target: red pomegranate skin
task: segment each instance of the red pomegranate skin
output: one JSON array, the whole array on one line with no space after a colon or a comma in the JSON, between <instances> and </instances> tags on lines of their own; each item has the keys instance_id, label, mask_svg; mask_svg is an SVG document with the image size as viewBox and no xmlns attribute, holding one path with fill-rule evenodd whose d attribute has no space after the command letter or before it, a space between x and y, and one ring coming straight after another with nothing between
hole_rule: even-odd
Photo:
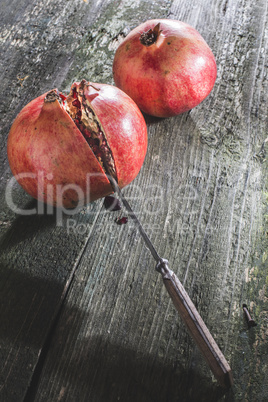
<instances>
[{"instance_id":1,"label":"red pomegranate skin","mask_svg":"<svg viewBox=\"0 0 268 402\"><path fill-rule=\"evenodd\" d=\"M12 172L21 186L33 197L48 204L59 207L73 208L80 204L85 204L112 193L112 188L103 167L92 151L89 145L71 117L57 99L53 102L45 102L46 93L33 100L23 108L16 118L12 126L8 137L7 150L9 162ZM133 101L119 89L110 85L91 83L85 95L99 119L111 149L117 174L118 183L121 188L130 183L137 175L143 163L147 148L147 131L144 119L140 111ZM72 87L78 87L80 83L74 83Z\"/></svg>"},{"instance_id":2,"label":"red pomegranate skin","mask_svg":"<svg viewBox=\"0 0 268 402\"><path fill-rule=\"evenodd\" d=\"M87 88L86 96L91 100L91 104L102 126L105 130L105 134L113 154L113 158L116 166L117 176L119 187L124 187L132 181L136 176L141 167L144 160L147 148L147 129L144 119L135 103L122 91L118 92L118 88L105 84L95 84ZM97 90L93 86L100 88L100 97ZM103 99L105 99L105 107L103 107Z\"/></svg>"},{"instance_id":3,"label":"red pomegranate skin","mask_svg":"<svg viewBox=\"0 0 268 402\"><path fill-rule=\"evenodd\" d=\"M206 98L213 88L216 79L217 69L213 53L201 35L191 26L181 21L162 19L154 19L146 22L137 27L130 32L119 46L115 54L113 66L114 83L129 95L136 103L142 111L150 115L161 117L168 117L183 113L195 107ZM161 31L155 43L149 46L142 44L140 40L141 34L153 28L159 23Z\"/></svg>"}]
</instances>

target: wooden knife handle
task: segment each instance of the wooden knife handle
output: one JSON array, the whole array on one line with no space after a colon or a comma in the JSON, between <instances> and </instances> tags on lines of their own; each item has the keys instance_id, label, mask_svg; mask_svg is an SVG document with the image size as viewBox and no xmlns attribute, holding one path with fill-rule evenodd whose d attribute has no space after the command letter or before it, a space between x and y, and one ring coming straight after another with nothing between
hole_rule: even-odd
<instances>
[{"instance_id":1,"label":"wooden knife handle","mask_svg":"<svg viewBox=\"0 0 268 402\"><path fill-rule=\"evenodd\" d=\"M162 274L162 278L166 288L176 308L190 333L203 355L220 385L224 387L231 387L233 383L232 373L229 365L212 336L198 312L183 286L173 271L169 269L165 261L166 260L161 260L165 263L158 263L156 269Z\"/></svg>"}]
</instances>

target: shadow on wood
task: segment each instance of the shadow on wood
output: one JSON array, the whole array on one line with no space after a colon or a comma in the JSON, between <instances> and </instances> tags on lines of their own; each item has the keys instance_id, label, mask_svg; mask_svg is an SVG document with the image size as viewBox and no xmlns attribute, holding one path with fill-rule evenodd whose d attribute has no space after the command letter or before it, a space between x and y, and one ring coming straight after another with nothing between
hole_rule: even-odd
<instances>
[{"instance_id":1,"label":"shadow on wood","mask_svg":"<svg viewBox=\"0 0 268 402\"><path fill-rule=\"evenodd\" d=\"M223 396L225 391L215 384L213 384L209 387L201 377L195 371L187 371L180 365L173 367L160 360L149 355L138 356L135 350L128 349L123 347L119 344L114 344L107 340L104 341L101 337L88 338L85 342L83 359L78 360L74 357L69 366L71 382L70 387L77 390L83 388L88 387L88 394L94 396L95 401L115 401L119 400L131 402L168 401L172 402L179 401L197 401L216 402Z\"/></svg>"},{"instance_id":2,"label":"shadow on wood","mask_svg":"<svg viewBox=\"0 0 268 402\"><path fill-rule=\"evenodd\" d=\"M208 379L200 376L196 371L185 368L179 364L173 365L152 354L144 355L126 346L122 346L125 340L119 339L115 343L112 335L86 336L82 339L77 338L73 344L72 350L65 351L65 338L68 333L68 327L72 328L75 319L77 334L83 332L79 327L79 321L83 326L84 312L80 312L77 308L69 308L65 305L64 318L62 325L58 325L55 333L51 333L38 366L24 402L55 400L60 399L69 401L83 399L86 394L88 399L97 402L105 401L152 402L214 402L222 400L233 401L232 390L227 391ZM58 361L62 369L58 368L57 361ZM42 387L49 383L50 387ZM42 394L38 394L39 389L42 390ZM56 359L60 354L61 360ZM50 352L46 358L46 351Z\"/></svg>"},{"instance_id":3,"label":"shadow on wood","mask_svg":"<svg viewBox=\"0 0 268 402\"><path fill-rule=\"evenodd\" d=\"M0 315L0 343L2 367L0 378L0 400L21 400L33 371L49 327L51 319L54 313L59 297L62 292L62 286L56 282L42 280L20 271L4 265L2 263L0 267L1 280L0 287L0 304L1 308Z\"/></svg>"},{"instance_id":4,"label":"shadow on wood","mask_svg":"<svg viewBox=\"0 0 268 402\"><path fill-rule=\"evenodd\" d=\"M23 241L36 235L37 231L43 230L48 227L54 227L56 223L57 217L57 212L56 208L51 208L51 212L48 214L45 210L45 205L43 213L34 213L27 215L19 214L13 221L10 227L3 236L1 243L1 250L0 257L6 250L10 250L14 246ZM38 211L38 200L33 199L27 203L23 211Z\"/></svg>"}]
</instances>

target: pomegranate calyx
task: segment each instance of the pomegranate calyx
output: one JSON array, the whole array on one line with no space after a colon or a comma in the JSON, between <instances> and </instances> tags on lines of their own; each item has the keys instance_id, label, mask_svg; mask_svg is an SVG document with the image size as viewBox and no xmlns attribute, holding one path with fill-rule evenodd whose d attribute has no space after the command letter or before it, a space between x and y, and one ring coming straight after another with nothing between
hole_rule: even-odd
<instances>
[{"instance_id":1,"label":"pomegranate calyx","mask_svg":"<svg viewBox=\"0 0 268 402\"><path fill-rule=\"evenodd\" d=\"M147 47L151 46L151 45L155 44L162 31L161 29L160 31L160 23L159 23L152 29L147 30L149 31L143 32L140 36L140 40L141 44Z\"/></svg>"},{"instance_id":2,"label":"pomegranate calyx","mask_svg":"<svg viewBox=\"0 0 268 402\"><path fill-rule=\"evenodd\" d=\"M45 97L44 102L49 103L55 102L57 99L61 104L62 98L60 96L59 91L56 89L54 89L52 90L47 93Z\"/></svg>"}]
</instances>

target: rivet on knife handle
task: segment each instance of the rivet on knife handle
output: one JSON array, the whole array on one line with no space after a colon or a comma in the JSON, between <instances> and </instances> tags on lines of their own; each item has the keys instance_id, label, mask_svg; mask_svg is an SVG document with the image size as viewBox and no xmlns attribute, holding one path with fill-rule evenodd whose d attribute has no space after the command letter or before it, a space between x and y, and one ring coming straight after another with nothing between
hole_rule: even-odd
<instances>
[{"instance_id":1,"label":"rivet on knife handle","mask_svg":"<svg viewBox=\"0 0 268 402\"><path fill-rule=\"evenodd\" d=\"M230 387L233 382L231 370L229 365L209 331L194 305L181 283L173 271L168 267L167 260L161 259L156 266L156 270L162 274L162 278L165 286L176 308L194 340L202 353L216 378L222 387Z\"/></svg>"}]
</instances>

